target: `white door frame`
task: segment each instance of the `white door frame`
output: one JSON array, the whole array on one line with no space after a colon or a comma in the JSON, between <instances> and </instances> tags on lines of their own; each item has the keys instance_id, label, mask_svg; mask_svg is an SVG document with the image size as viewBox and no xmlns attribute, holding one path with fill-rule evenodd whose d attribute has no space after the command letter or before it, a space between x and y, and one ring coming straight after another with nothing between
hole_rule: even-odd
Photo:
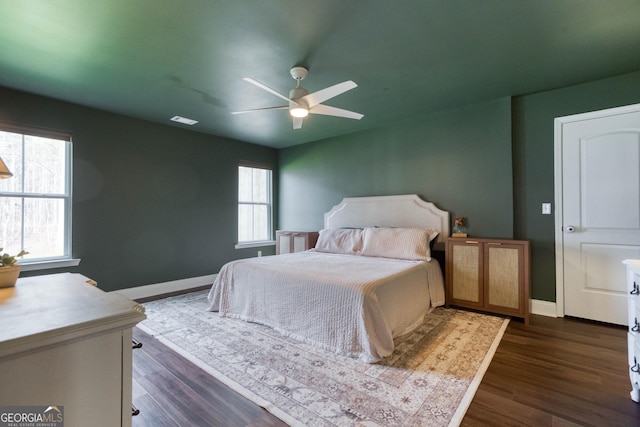
<instances>
[{"instance_id":1,"label":"white door frame","mask_svg":"<svg viewBox=\"0 0 640 427\"><path fill-rule=\"evenodd\" d=\"M564 270L563 237L562 221L563 215L563 191L562 187L563 183L562 134L563 125L572 122L594 119L609 116L640 111L640 103L631 105L584 113L555 118L554 123L554 172L555 202L555 252L556 274L556 315L563 318L565 314L564 303Z\"/></svg>"}]
</instances>

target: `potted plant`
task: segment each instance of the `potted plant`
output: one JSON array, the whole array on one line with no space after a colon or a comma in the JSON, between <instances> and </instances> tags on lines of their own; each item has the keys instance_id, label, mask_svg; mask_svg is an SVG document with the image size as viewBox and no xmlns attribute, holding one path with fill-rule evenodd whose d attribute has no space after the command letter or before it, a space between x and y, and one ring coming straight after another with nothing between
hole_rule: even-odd
<instances>
[{"instance_id":1,"label":"potted plant","mask_svg":"<svg viewBox=\"0 0 640 427\"><path fill-rule=\"evenodd\" d=\"M0 288L12 287L15 286L17 280L20 273L21 266L17 263L17 258L21 257L29 253L25 250L21 250L18 254L12 256L5 252L0 259ZM3 250L3 248L0 248L0 254Z\"/></svg>"}]
</instances>

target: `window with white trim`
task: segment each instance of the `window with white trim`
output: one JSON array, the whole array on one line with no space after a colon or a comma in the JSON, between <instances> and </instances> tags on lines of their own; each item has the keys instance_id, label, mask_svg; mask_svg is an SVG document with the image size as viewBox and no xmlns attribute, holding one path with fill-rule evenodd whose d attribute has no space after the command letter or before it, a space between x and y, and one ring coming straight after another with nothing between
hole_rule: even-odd
<instances>
[{"instance_id":1,"label":"window with white trim","mask_svg":"<svg viewBox=\"0 0 640 427\"><path fill-rule=\"evenodd\" d=\"M268 167L240 165L238 171L238 244L249 244L257 242L264 242L272 240L272 172Z\"/></svg>"},{"instance_id":2,"label":"window with white trim","mask_svg":"<svg viewBox=\"0 0 640 427\"><path fill-rule=\"evenodd\" d=\"M50 131L0 123L0 156L13 174L10 178L0 180L0 245L3 249L3 253L16 254L23 249L29 252L19 263L24 264L47 261L71 259L71 169L72 147L70 135L62 132Z\"/></svg>"}]
</instances>

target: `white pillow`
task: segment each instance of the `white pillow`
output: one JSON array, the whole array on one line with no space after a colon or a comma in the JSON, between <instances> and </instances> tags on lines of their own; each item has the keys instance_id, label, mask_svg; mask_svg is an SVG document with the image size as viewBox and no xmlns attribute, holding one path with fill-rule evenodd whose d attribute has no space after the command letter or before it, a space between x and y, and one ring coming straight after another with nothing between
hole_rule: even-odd
<instances>
[{"instance_id":1,"label":"white pillow","mask_svg":"<svg viewBox=\"0 0 640 427\"><path fill-rule=\"evenodd\" d=\"M368 228L364 228L362 256L393 258L405 260L421 260L428 261L431 259L430 254L430 243L438 234L437 230L430 229L408 228Z\"/></svg>"},{"instance_id":2,"label":"white pillow","mask_svg":"<svg viewBox=\"0 0 640 427\"><path fill-rule=\"evenodd\" d=\"M319 236L315 247L316 251L341 254L358 254L362 248L362 229L324 229L319 232Z\"/></svg>"}]
</instances>

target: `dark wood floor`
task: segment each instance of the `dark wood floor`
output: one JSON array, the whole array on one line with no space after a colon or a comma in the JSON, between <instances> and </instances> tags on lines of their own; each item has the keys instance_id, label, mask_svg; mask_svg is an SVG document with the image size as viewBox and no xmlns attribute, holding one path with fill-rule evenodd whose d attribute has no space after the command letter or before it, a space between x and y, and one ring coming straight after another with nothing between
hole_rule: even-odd
<instances>
[{"instance_id":1,"label":"dark wood floor","mask_svg":"<svg viewBox=\"0 0 640 427\"><path fill-rule=\"evenodd\" d=\"M640 405L631 401L629 397L630 386L628 373L626 329L566 318L558 319L533 315L529 327L518 321L511 321L486 374L462 423L463 426L599 426L640 426ZM283 426L282 422L261 408L249 402L136 327L133 336L143 343L143 348L134 350L134 403L141 413L133 418L133 427L148 426Z\"/></svg>"},{"instance_id":2,"label":"dark wood floor","mask_svg":"<svg viewBox=\"0 0 640 427\"><path fill-rule=\"evenodd\" d=\"M142 343L142 347L133 350L133 403L140 413L133 417L133 427L191 426L195 427L206 426L249 426L254 427L285 426L287 425L263 409L244 398L181 356L138 328L133 329L133 338Z\"/></svg>"},{"instance_id":3,"label":"dark wood floor","mask_svg":"<svg viewBox=\"0 0 640 427\"><path fill-rule=\"evenodd\" d=\"M530 327L512 320L487 371L463 422L462 426L485 426L489 425L510 426L640 426L640 404L633 402L628 394L631 389L627 353L627 328L611 326L576 319L533 316Z\"/></svg>"}]
</instances>

